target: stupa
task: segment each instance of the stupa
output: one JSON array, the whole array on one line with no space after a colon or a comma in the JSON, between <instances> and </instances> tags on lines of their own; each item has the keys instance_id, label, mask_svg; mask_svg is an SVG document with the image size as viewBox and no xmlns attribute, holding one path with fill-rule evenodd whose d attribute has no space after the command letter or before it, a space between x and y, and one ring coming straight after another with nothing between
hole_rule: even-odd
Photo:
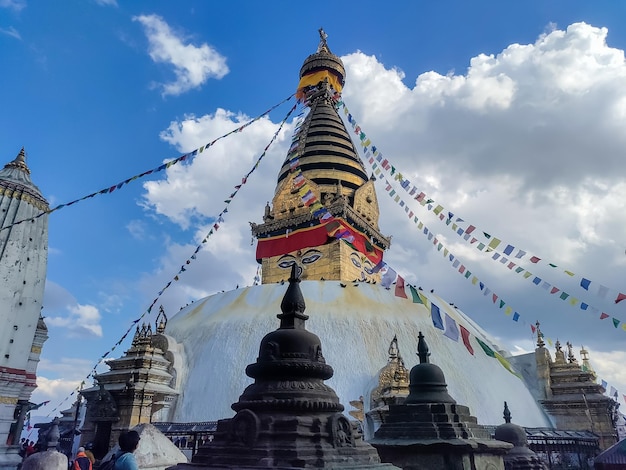
<instances>
[{"instance_id":1,"label":"stupa","mask_svg":"<svg viewBox=\"0 0 626 470\"><path fill-rule=\"evenodd\" d=\"M543 470L547 468L542 461L529 447L526 432L521 426L516 425L511 422L511 414L507 402L504 402L504 410L503 415L505 422L496 428L494 435L495 439L513 444L514 447L508 451L504 458L504 462L505 470Z\"/></svg>"},{"instance_id":2,"label":"stupa","mask_svg":"<svg viewBox=\"0 0 626 470\"><path fill-rule=\"evenodd\" d=\"M444 374L440 368L429 360L430 353L424 337L420 331L418 345L419 363L411 369L410 376L409 394L403 403L390 405L386 418L371 442L378 450L382 461L392 463L402 468L414 470L445 469L473 470L478 469L504 469L502 456L513 446L508 443L491 439L488 430L477 422L476 418L470 415L470 408L457 403L448 392Z\"/></svg>"},{"instance_id":3,"label":"stupa","mask_svg":"<svg viewBox=\"0 0 626 470\"><path fill-rule=\"evenodd\" d=\"M328 382L344 404L355 403L363 408L350 415L364 416L370 409L370 395L380 368L387 360L387 342L396 335L399 344L416 344L419 331L424 331L439 354L438 364L446 374L450 391L459 401L468 405L481 423L499 423L502 417L494 405L508 399L519 407L520 424L535 427L550 426L549 420L523 382L502 365L506 360L506 353L500 356L502 363L484 354L476 338L499 352L506 349L461 311L432 292L420 291L420 302L396 295L396 290L383 287L375 267L389 245L389 238L381 233L378 224L379 212L373 178L369 177L337 109L345 75L342 60L331 52L323 33L317 51L306 58L300 72L299 94L309 110L292 139L293 143L278 174L275 195L262 216L263 222L252 226L252 232L258 239L256 257L263 267L262 284L221 293L199 300L179 311L168 323L168 335L182 347L180 364L175 371L178 396L163 421L190 422L216 420L228 415L232 403L251 380L239 372L255 359L254 353L265 332L273 328L275 312L279 310L286 280L293 264L302 269L301 287L310 317L308 327L324 341L326 359L334 366L335 374ZM433 306L464 330L469 348L461 338L451 339L433 325L431 310ZM341 239L337 226L350 235ZM362 423L368 433L368 422Z\"/></svg>"}]
</instances>

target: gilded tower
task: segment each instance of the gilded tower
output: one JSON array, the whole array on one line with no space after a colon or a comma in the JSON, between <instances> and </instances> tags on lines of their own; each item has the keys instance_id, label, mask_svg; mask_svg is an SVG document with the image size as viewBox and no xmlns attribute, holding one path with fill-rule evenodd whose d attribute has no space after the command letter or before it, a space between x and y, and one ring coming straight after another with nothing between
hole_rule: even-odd
<instances>
[{"instance_id":1,"label":"gilded tower","mask_svg":"<svg viewBox=\"0 0 626 470\"><path fill-rule=\"evenodd\" d=\"M376 267L382 260L383 251L389 247L390 239L381 234L378 227L379 209L373 179L368 177L363 164L337 110L344 82L345 70L342 61L329 50L324 32L320 29L320 43L316 52L305 59L301 69L297 97L304 102L308 112L296 130L286 158L279 172L276 190L271 204L266 206L262 224L252 224L252 233L258 239L257 259L262 265L262 283L273 283L288 279L291 265L296 264L303 268L302 280L376 281L378 277Z\"/></svg>"}]
</instances>

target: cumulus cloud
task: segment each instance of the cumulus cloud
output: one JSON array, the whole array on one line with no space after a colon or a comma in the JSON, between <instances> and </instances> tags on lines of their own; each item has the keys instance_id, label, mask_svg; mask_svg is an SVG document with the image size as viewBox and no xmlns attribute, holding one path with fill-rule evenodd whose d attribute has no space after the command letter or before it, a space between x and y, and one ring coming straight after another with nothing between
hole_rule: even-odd
<instances>
[{"instance_id":1,"label":"cumulus cloud","mask_svg":"<svg viewBox=\"0 0 626 470\"><path fill-rule=\"evenodd\" d=\"M164 20L157 15L140 15L132 19L141 23L149 42L149 54L154 62L168 64L173 66L176 79L172 82L161 84L163 96L172 95L176 96L195 88L200 88L209 78L222 79L229 71L225 58L212 47L205 43L199 46L186 42L187 38L176 34Z\"/></svg>"},{"instance_id":2,"label":"cumulus cloud","mask_svg":"<svg viewBox=\"0 0 626 470\"><path fill-rule=\"evenodd\" d=\"M626 216L621 209L626 196L623 156L626 152L626 100L624 52L607 45L608 30L577 22L565 30L549 29L530 44L512 44L495 53L486 52L470 59L466 72L442 74L428 70L416 77L406 77L398 67L386 67L376 57L357 52L344 56L347 81L343 96L350 111L371 140L410 181L447 208L484 231L557 264L558 268L525 265L539 276L626 322L624 307L592 295L579 287L580 275L616 289L626 263ZM384 192L384 179L377 184L382 232L395 236L385 259L404 277L449 299L496 336L517 341L522 334L531 337L530 325L540 319L545 336L584 344L607 353L622 346L624 331L551 295L477 251L398 188L411 209L468 268L522 316L516 323L453 268ZM174 275L224 206L223 202L278 126L269 120L263 120L242 132L228 137L187 164L170 167L164 179L145 184L144 206L194 232L188 246L172 245L162 259L159 271L150 275L160 283ZM286 139L283 135L228 209L226 221L203 248L197 270L189 269L169 295L179 295L172 305L201 294L230 288L252 277L256 266L248 221L260 222L265 202L272 198L278 172L286 153ZM160 136L181 151L189 151L236 127L248 117L220 109L206 116L190 116L172 123ZM564 268L577 273L574 278L563 273Z\"/></svg>"},{"instance_id":3,"label":"cumulus cloud","mask_svg":"<svg viewBox=\"0 0 626 470\"><path fill-rule=\"evenodd\" d=\"M80 305L76 300L66 289L51 280L47 280L44 295L44 309L42 313L45 317L46 324L51 327L57 327L64 328L70 337L102 337L101 315L98 308L92 305Z\"/></svg>"}]
</instances>

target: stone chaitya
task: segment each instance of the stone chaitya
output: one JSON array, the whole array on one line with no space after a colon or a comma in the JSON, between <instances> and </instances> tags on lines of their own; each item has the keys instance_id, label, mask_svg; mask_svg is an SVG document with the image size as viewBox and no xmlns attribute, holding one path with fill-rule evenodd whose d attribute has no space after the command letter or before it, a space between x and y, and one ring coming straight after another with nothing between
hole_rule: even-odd
<instances>
[{"instance_id":1,"label":"stone chaitya","mask_svg":"<svg viewBox=\"0 0 626 470\"><path fill-rule=\"evenodd\" d=\"M493 470L504 469L502 456L511 448L511 444L491 439L488 430L477 423L476 418L470 415L469 407L457 403L448 393L444 375L441 369L429 361L430 352L421 332L418 337L418 354L420 362L411 369L410 376L409 394L403 404L391 404L385 420L377 431L371 443L378 451L383 462L389 462L404 469L415 470L448 469L471 470L480 469Z\"/></svg>"},{"instance_id":2,"label":"stone chaitya","mask_svg":"<svg viewBox=\"0 0 626 470\"><path fill-rule=\"evenodd\" d=\"M305 303L299 284L299 273L293 265L287 290L281 304L280 327L262 339L257 360L246 367L246 374L255 380L231 407L237 413L233 418L220 420L213 441L199 450L190 464L182 464L173 468L180 470L200 467L219 468L259 468L396 469L392 465L382 464L375 449L363 440L358 429L341 413L344 409L333 389L323 382L333 376L333 368L324 360L320 339L305 328Z\"/></svg>"},{"instance_id":3,"label":"stone chaitya","mask_svg":"<svg viewBox=\"0 0 626 470\"><path fill-rule=\"evenodd\" d=\"M511 414L506 401L504 403L504 409L503 416L505 423L496 428L494 437L498 440L510 443L514 446L504 457L505 470L544 470L546 467L542 460L529 448L525 428L511 423Z\"/></svg>"}]
</instances>

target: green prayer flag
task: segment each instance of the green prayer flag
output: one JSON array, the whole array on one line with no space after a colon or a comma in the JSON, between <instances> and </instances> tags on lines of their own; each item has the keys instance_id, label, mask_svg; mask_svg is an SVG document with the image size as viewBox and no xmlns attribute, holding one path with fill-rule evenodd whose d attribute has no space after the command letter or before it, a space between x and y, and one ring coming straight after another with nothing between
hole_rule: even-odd
<instances>
[{"instance_id":1,"label":"green prayer flag","mask_svg":"<svg viewBox=\"0 0 626 470\"><path fill-rule=\"evenodd\" d=\"M496 358L496 355L494 351L485 343L479 339L480 338L475 337L476 340L479 344L485 353L486 354L491 357Z\"/></svg>"},{"instance_id":2,"label":"green prayer flag","mask_svg":"<svg viewBox=\"0 0 626 470\"><path fill-rule=\"evenodd\" d=\"M409 289L411 293L413 299L413 303L418 303L423 304L423 303L420 298L418 292L413 286L409 285Z\"/></svg>"},{"instance_id":3,"label":"green prayer flag","mask_svg":"<svg viewBox=\"0 0 626 470\"><path fill-rule=\"evenodd\" d=\"M615 318L613 318L614 327L617 328L620 322L621 321Z\"/></svg>"}]
</instances>

